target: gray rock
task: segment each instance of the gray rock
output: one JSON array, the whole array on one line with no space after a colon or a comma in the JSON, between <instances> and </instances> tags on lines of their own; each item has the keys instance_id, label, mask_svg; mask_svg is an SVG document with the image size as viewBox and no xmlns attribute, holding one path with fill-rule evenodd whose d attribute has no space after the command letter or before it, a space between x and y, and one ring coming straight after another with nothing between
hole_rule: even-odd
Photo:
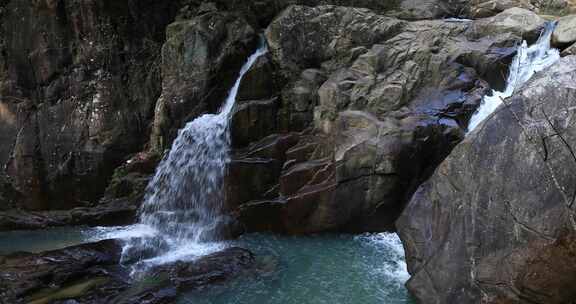
<instances>
[{"instance_id":1,"label":"gray rock","mask_svg":"<svg viewBox=\"0 0 576 304\"><path fill-rule=\"evenodd\" d=\"M558 19L558 23L553 33L552 37L552 41L554 45L559 46L563 46L571 44L576 42L576 15L569 15Z\"/></svg>"},{"instance_id":2,"label":"gray rock","mask_svg":"<svg viewBox=\"0 0 576 304\"><path fill-rule=\"evenodd\" d=\"M140 5L132 5L132 1L126 0L112 2L64 0L43 2L11 1L2 3L1 28L0 106L0 167L7 168L8 182L22 196L17 205L21 208L39 210L84 207L98 202L114 169L129 155L139 151L147 140L146 134L152 118L152 108L160 93L157 58L164 38L165 27L175 16L177 9L176 2L143 1Z\"/></svg>"},{"instance_id":3,"label":"gray rock","mask_svg":"<svg viewBox=\"0 0 576 304\"><path fill-rule=\"evenodd\" d=\"M328 60L343 57L351 47L368 46L391 37L400 32L405 23L399 20L379 15L367 9L338 7L332 6L309 7L305 6L291 6L280 14L270 25L266 31L267 40L271 52L283 73L290 77L297 76L303 70L314 64L319 64Z\"/></svg>"},{"instance_id":4,"label":"gray rock","mask_svg":"<svg viewBox=\"0 0 576 304\"><path fill-rule=\"evenodd\" d=\"M527 0L474 0L471 4L470 13L470 17L475 18L481 18L490 17L508 9L516 7L534 11L536 10L536 7Z\"/></svg>"},{"instance_id":5,"label":"gray rock","mask_svg":"<svg viewBox=\"0 0 576 304\"><path fill-rule=\"evenodd\" d=\"M473 22L471 30L471 34L474 36L483 36L494 35L506 33L511 33L529 40L536 40L546 21L546 20L530 10L515 7L506 10L490 18L480 19Z\"/></svg>"},{"instance_id":6,"label":"gray rock","mask_svg":"<svg viewBox=\"0 0 576 304\"><path fill-rule=\"evenodd\" d=\"M279 97L277 132L298 131L297 142L273 155L234 163L232 189L258 189L238 196L229 193L232 208L239 205L238 214L248 231L263 229L297 234L327 231L378 231L394 229L394 222L415 189L463 137L463 129L488 88L480 74L496 86L503 83L500 73L513 55L521 36L508 33L493 35L487 32L472 35L473 25L469 22L431 21L404 22L360 9L349 9L331 6L311 7L292 6L282 13L266 30L274 64L286 83ZM244 142L241 154L257 154L269 148L267 139L258 139L270 133L248 137L240 133L232 137ZM257 122L265 118L261 114L249 119L238 117L235 129L254 129L250 134L263 132ZM307 118L294 123L297 114ZM364 29L361 34L353 34L359 29Z\"/></svg>"},{"instance_id":7,"label":"gray rock","mask_svg":"<svg viewBox=\"0 0 576 304\"><path fill-rule=\"evenodd\" d=\"M569 56L543 72L539 73L464 140L436 170L432 177L420 187L397 222L398 231L406 249L407 263L412 276L407 286L421 303L523 303L529 298L532 303L567 303L574 299L573 289L565 287L575 283L576 272L570 264L574 253L573 245L558 249L574 237L573 211L576 177L572 172L576 164L572 144L576 139L576 130L572 110L576 104L576 95L573 80L576 75L576 57ZM560 275L551 269L565 268Z\"/></svg>"}]
</instances>

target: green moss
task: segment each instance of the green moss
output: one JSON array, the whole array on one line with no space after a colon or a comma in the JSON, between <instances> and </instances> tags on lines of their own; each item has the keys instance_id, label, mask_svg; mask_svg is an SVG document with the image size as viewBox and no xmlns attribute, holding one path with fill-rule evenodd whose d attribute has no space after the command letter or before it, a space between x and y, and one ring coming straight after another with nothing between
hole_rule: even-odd
<instances>
[{"instance_id":1,"label":"green moss","mask_svg":"<svg viewBox=\"0 0 576 304\"><path fill-rule=\"evenodd\" d=\"M80 297L88 291L93 288L101 285L107 282L108 278L99 277L91 279L72 284L62 288L56 289L48 289L42 290L32 295L28 300L28 304L47 304L57 300L70 299Z\"/></svg>"}]
</instances>

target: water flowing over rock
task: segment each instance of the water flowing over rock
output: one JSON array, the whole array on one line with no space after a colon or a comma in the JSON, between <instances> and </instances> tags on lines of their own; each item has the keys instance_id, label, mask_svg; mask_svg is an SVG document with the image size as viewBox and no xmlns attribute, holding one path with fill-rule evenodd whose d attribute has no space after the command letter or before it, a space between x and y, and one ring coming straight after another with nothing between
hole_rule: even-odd
<instances>
[{"instance_id":1,"label":"water flowing over rock","mask_svg":"<svg viewBox=\"0 0 576 304\"><path fill-rule=\"evenodd\" d=\"M469 119L490 87L483 78L495 83L503 82L499 73L511 60L522 36L496 27L498 31L476 31L476 25L483 20L432 20L408 22L356 8L291 6L271 23L266 32L271 51L270 76L279 87L279 92L260 95L258 100L245 101L242 110L233 114L233 129L257 128L262 136L247 137L243 132L233 132L234 154L227 179L227 204L237 209L238 218L247 231L269 230L287 233L309 233L325 231L381 231L394 229L394 221L417 186L462 138ZM258 69L247 73L264 73L267 69ZM276 115L278 119L268 119L267 115Z\"/></svg>"},{"instance_id":2,"label":"water flowing over rock","mask_svg":"<svg viewBox=\"0 0 576 304\"><path fill-rule=\"evenodd\" d=\"M519 89L536 73L543 70L556 62L560 57L559 50L551 48L551 38L556 26L556 22L549 22L546 26L537 42L529 47L526 41L523 41L510 67L506 86L503 91L493 91L491 95L484 97L482 104L471 119L468 128L468 132L472 131L502 104L503 100L513 95Z\"/></svg>"},{"instance_id":3,"label":"water flowing over rock","mask_svg":"<svg viewBox=\"0 0 576 304\"><path fill-rule=\"evenodd\" d=\"M465 139L436 170L432 177L419 188L397 223L401 238L405 246L409 271L413 275L407 286L421 303L526 303L527 298L532 303L570 303L575 297L573 286L576 282L573 214L576 158L574 157L573 144L576 140L576 129L573 111L576 105L576 91L573 86L576 75L576 56L567 56L543 71L538 73L512 96L476 130Z\"/></svg>"},{"instance_id":4,"label":"water flowing over rock","mask_svg":"<svg viewBox=\"0 0 576 304\"><path fill-rule=\"evenodd\" d=\"M251 51L257 44L254 28L247 23L242 17L232 13L215 10L208 10L190 18L175 21L167 27L167 37L162 49L162 93L155 106L153 123L150 138L150 148L153 152L161 154L171 146L179 131L188 122L207 112L212 113L217 112L226 98L228 89L234 84L237 74L243 63L244 58L248 57Z\"/></svg>"},{"instance_id":5,"label":"water flowing over rock","mask_svg":"<svg viewBox=\"0 0 576 304\"><path fill-rule=\"evenodd\" d=\"M242 78L257 60L261 56L267 52L267 46L262 46L249 58L240 71L236 81L218 114L206 114L190 122L180 131L168 154L160 163L153 178L148 186L145 200L140 211L140 224L151 230L153 237L145 236L129 239L124 249L124 261L136 259L151 258L151 260L138 262L140 266L145 267L149 264L160 264L178 259L193 258L222 247L217 244L209 245L204 243L220 241L229 222L223 211L224 205L224 177L229 160L230 138L229 125L230 113L234 106Z\"/></svg>"}]
</instances>

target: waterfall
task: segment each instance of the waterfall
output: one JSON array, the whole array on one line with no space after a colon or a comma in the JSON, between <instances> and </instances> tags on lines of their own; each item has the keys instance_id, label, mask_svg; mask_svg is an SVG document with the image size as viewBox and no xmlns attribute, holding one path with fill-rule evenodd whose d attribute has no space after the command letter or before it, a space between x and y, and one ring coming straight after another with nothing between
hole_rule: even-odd
<instances>
[{"instance_id":1,"label":"waterfall","mask_svg":"<svg viewBox=\"0 0 576 304\"><path fill-rule=\"evenodd\" d=\"M558 61L560 57L559 50L551 48L550 44L551 36L556 26L556 22L547 22L544 30L536 43L528 47L526 41L522 42L512 63L507 80L505 91L493 91L491 96L485 96L481 105L471 119L468 128L468 132L472 131L501 104L503 100L513 95L515 91L524 85L535 73L543 70Z\"/></svg>"},{"instance_id":2,"label":"waterfall","mask_svg":"<svg viewBox=\"0 0 576 304\"><path fill-rule=\"evenodd\" d=\"M222 213L223 201L223 182L226 166L229 161L230 137L229 127L230 113L233 108L242 78L260 56L268 52L264 43L245 63L218 114L206 114L190 122L179 132L168 154L160 163L153 178L148 185L144 201L139 213L139 223L132 229L143 233L130 232L126 237L122 255L123 263L135 261L134 272L140 272L150 266L185 259L191 259L221 249L223 245L218 242L221 238L221 231L225 228L228 218Z\"/></svg>"}]
</instances>

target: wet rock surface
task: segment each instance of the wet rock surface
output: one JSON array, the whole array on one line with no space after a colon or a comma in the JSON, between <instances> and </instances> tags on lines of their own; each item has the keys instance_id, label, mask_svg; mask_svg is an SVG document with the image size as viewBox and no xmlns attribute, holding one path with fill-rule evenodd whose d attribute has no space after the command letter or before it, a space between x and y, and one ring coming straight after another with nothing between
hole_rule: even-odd
<instances>
[{"instance_id":1,"label":"wet rock surface","mask_svg":"<svg viewBox=\"0 0 576 304\"><path fill-rule=\"evenodd\" d=\"M245 58L249 56L257 42L255 31L242 17L231 13L215 11L209 11L189 20L179 20L169 25L167 29L167 40L162 49L162 93L156 105L155 114L151 139L152 150L161 153L168 148L177 135L177 131L189 121L206 112L216 113L227 96L227 92L234 82Z\"/></svg>"},{"instance_id":2,"label":"wet rock surface","mask_svg":"<svg viewBox=\"0 0 576 304\"><path fill-rule=\"evenodd\" d=\"M31 3L27 1L6 1L2 3L1 29L2 33L2 78L0 82L0 120L1 136L0 160L13 187L23 195L17 206L30 210L68 209L98 202L115 167L129 154L139 151L147 140L146 136L154 104L160 93L157 58L164 39L164 30L178 10L174 2L156 1L138 2L125 0L119 1L42 1Z\"/></svg>"},{"instance_id":3,"label":"wet rock surface","mask_svg":"<svg viewBox=\"0 0 576 304\"><path fill-rule=\"evenodd\" d=\"M41 229L49 227L76 226L80 225L93 226L114 226L131 224L135 221L138 205L131 201L121 199L109 201L107 204L101 204L95 207L80 207L68 210L40 211L28 211L15 209L15 210L0 211L0 231L19 230L30 230Z\"/></svg>"},{"instance_id":4,"label":"wet rock surface","mask_svg":"<svg viewBox=\"0 0 576 304\"><path fill-rule=\"evenodd\" d=\"M409 22L377 14L370 10L325 6L314 7L292 6L279 15L268 27L266 34L276 72L269 71L269 77L284 86L275 94L270 92L260 100L240 103L233 117L233 129L242 130L255 126L266 133L248 138L239 131L232 131L232 140L237 144L227 184L228 202L231 209L240 204L236 214L247 231L270 230L296 234L326 231L381 231L394 229L394 221L417 186L463 137L468 120L489 88L486 78L495 86L503 82L498 75L514 53L515 46L522 37L497 26L501 34L490 31L476 31L476 22L430 21ZM275 113L276 120L267 120L265 113ZM528 32L542 23L526 24ZM291 134L289 141L278 141L287 134ZM248 73L263 73L262 68ZM252 82L248 76L243 82Z\"/></svg>"},{"instance_id":5,"label":"wet rock surface","mask_svg":"<svg viewBox=\"0 0 576 304\"><path fill-rule=\"evenodd\" d=\"M244 277L257 275L254 256L247 250L234 247L200 258L192 262L179 262L153 269L136 282L129 277L129 269L119 265L122 247L116 240L107 240L96 243L86 244L38 254L18 253L0 257L0 293L3 303L148 303L174 303L180 293L202 289L225 283L241 275Z\"/></svg>"},{"instance_id":6,"label":"wet rock surface","mask_svg":"<svg viewBox=\"0 0 576 304\"><path fill-rule=\"evenodd\" d=\"M576 165L572 145L576 135L572 120L572 109L576 100L573 88L573 80L576 75L576 57L568 56L542 73L538 74L463 141L436 170L432 177L419 188L397 223L398 229L406 249L408 266L412 277L407 285L422 303L473 303L482 301L488 303L525 303L527 298L534 303L569 303L575 296L565 287L575 283L576 273L570 264L574 253L573 207L575 178L570 168Z\"/></svg>"}]
</instances>

